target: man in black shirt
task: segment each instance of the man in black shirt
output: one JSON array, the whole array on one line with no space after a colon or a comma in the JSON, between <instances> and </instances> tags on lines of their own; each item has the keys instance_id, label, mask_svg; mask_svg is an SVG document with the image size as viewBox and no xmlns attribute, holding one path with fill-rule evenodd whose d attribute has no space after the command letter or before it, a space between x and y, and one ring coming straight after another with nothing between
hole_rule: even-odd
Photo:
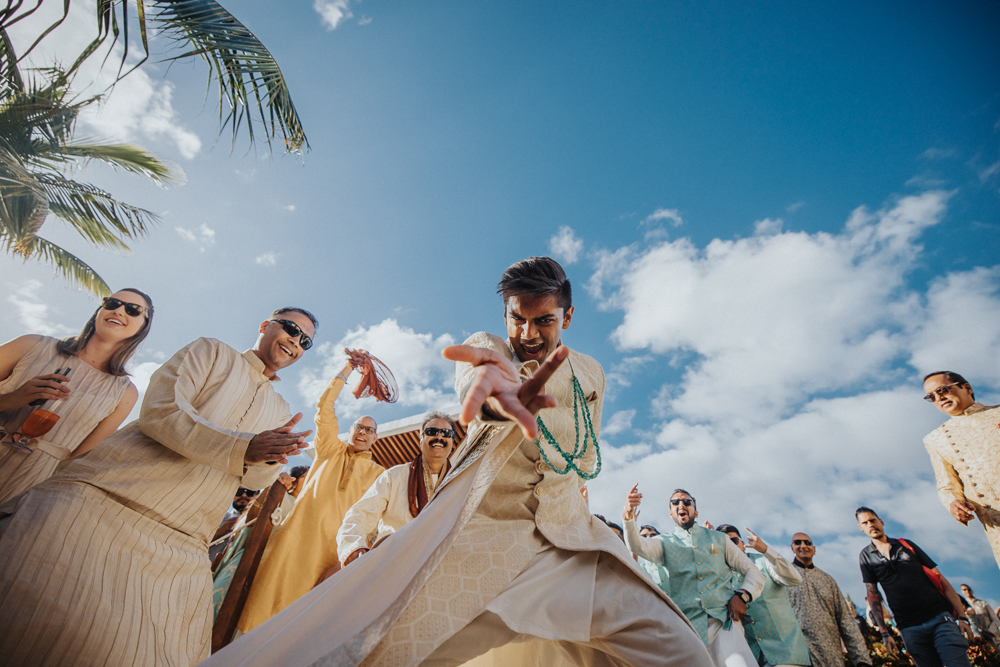
<instances>
[{"instance_id":1,"label":"man in black shirt","mask_svg":"<svg viewBox=\"0 0 1000 667\"><path fill-rule=\"evenodd\" d=\"M952 618L952 610L964 618L965 610L951 602L930 579L936 574L944 591L957 602L958 598L951 586L936 568L936 564L915 544L906 540L888 538L884 532L884 524L874 511L862 506L855 513L860 527L873 541L862 550L859 557L862 577L867 589L867 596L887 650L895 656L898 651L885 626L880 594L877 585L881 584L907 649L918 667L970 667L967 651L968 644ZM969 632L966 625L962 631Z\"/></svg>"}]
</instances>

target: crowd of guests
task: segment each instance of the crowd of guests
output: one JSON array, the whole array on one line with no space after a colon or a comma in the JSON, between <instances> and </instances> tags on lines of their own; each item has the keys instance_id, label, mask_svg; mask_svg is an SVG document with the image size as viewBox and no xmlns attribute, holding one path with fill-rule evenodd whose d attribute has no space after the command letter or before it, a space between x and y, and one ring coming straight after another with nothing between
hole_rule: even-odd
<instances>
[{"instance_id":1,"label":"crowd of guests","mask_svg":"<svg viewBox=\"0 0 1000 667\"><path fill-rule=\"evenodd\" d=\"M0 435L8 446L0 451L0 653L13 664L194 664L207 657L213 601L216 612L246 543L247 510L261 491L277 479L287 490L237 626L246 634L379 546L421 513L450 473L458 441L457 424L446 413L429 413L420 425L420 453L414 461L385 470L371 458L379 424L369 415L355 420L342 440L334 405L353 369L349 363L333 378L319 400L313 465L280 469L306 446L311 431L294 431L300 418L274 389L277 374L310 350L319 322L302 308L280 308L259 324L255 346L242 353L214 339L198 339L174 355L151 378L139 420L119 429L138 397L124 367L152 326L153 301L141 291L127 288L105 299L78 336L63 340L37 335L23 336L0 347ZM699 524L696 498L679 488L670 497L671 532L636 522L642 495L635 486L627 496L621 526L600 517L621 539L652 582L678 606L716 664L842 666L844 651L854 664L872 664L853 610L832 578L813 563L816 547L808 533L793 534L791 564L755 533L728 525ZM889 654L906 651L918 665L968 665L966 638L976 634L1000 647L1000 628L995 611L964 584L960 596L918 544L887 536L876 510L859 507L855 519L872 541L859 555L870 618ZM951 418L925 439L943 504L962 524L978 517L1000 559L1000 451L996 409L976 403L971 385L954 372L938 372L924 378L925 397ZM515 359L556 359L559 330L569 326L568 281L558 268L568 296L551 346L507 343ZM505 317L530 330L507 300L525 312L537 302L504 293ZM485 392L477 410L500 422L517 410L488 402ZM56 416L47 432L31 431L27 419L42 409ZM554 406L530 395L520 409ZM529 464L537 474L551 472L549 459ZM599 425L600 393L587 395ZM586 359L577 355L573 381Z\"/></svg>"}]
</instances>

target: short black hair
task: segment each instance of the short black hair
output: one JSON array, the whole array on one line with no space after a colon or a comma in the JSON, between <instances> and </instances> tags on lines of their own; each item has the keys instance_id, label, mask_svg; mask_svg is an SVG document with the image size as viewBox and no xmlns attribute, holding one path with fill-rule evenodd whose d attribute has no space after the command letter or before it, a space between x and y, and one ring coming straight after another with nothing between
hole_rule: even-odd
<instances>
[{"instance_id":1,"label":"short black hair","mask_svg":"<svg viewBox=\"0 0 1000 667\"><path fill-rule=\"evenodd\" d=\"M727 534L730 533L736 533L736 535L742 539L741 533L737 528L732 525L728 524L720 524L716 529L716 531Z\"/></svg>"},{"instance_id":2,"label":"short black hair","mask_svg":"<svg viewBox=\"0 0 1000 667\"><path fill-rule=\"evenodd\" d=\"M597 518L602 522L606 524L608 524L608 523L607 519L602 515L596 513L592 515Z\"/></svg>"},{"instance_id":3,"label":"short black hair","mask_svg":"<svg viewBox=\"0 0 1000 667\"><path fill-rule=\"evenodd\" d=\"M607 521L607 525L614 530L617 530L619 536L624 543L624 534L623 530L621 526L613 522Z\"/></svg>"},{"instance_id":4,"label":"short black hair","mask_svg":"<svg viewBox=\"0 0 1000 667\"><path fill-rule=\"evenodd\" d=\"M654 526L647 524L646 525L642 525L640 528L640 532L643 530L649 530L654 531L658 536L661 532Z\"/></svg>"},{"instance_id":5,"label":"short black hair","mask_svg":"<svg viewBox=\"0 0 1000 667\"><path fill-rule=\"evenodd\" d=\"M318 329L319 324L318 321L314 315L305 309L297 307L284 307L276 310L272 313L271 318L274 318L286 313L293 312L299 313L307 317L312 322L314 329Z\"/></svg>"},{"instance_id":6,"label":"short black hair","mask_svg":"<svg viewBox=\"0 0 1000 667\"><path fill-rule=\"evenodd\" d=\"M685 490L680 488L676 488L671 494L671 500L673 496L679 494L677 493L682 493L690 497L693 502L695 509L697 506L697 502L693 495L689 493L689 492Z\"/></svg>"},{"instance_id":7,"label":"short black hair","mask_svg":"<svg viewBox=\"0 0 1000 667\"><path fill-rule=\"evenodd\" d=\"M505 306L510 296L540 296L555 294L558 306L567 311L572 305L572 295L571 284L560 264L550 257L532 257L515 263L505 270L498 285L497 293L502 295Z\"/></svg>"},{"instance_id":8,"label":"short black hair","mask_svg":"<svg viewBox=\"0 0 1000 667\"><path fill-rule=\"evenodd\" d=\"M939 371L930 373L924 376L922 384L926 382L931 377L938 375L945 375L946 379L949 384L956 383L968 385L973 399L974 399L974 391L971 386L965 378L959 374L951 371Z\"/></svg>"},{"instance_id":9,"label":"short black hair","mask_svg":"<svg viewBox=\"0 0 1000 667\"><path fill-rule=\"evenodd\" d=\"M303 465L293 467L289 472L290 476L296 480L306 474L310 470L310 466Z\"/></svg>"},{"instance_id":10,"label":"short black hair","mask_svg":"<svg viewBox=\"0 0 1000 667\"><path fill-rule=\"evenodd\" d=\"M865 506L861 506L856 509L855 513L856 521L861 513L869 513L873 515L881 520L877 513L872 509Z\"/></svg>"}]
</instances>

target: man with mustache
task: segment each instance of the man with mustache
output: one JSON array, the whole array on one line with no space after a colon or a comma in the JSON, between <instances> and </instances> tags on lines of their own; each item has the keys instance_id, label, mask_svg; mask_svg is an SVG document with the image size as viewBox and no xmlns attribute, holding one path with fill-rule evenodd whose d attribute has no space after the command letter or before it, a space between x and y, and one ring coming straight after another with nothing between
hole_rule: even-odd
<instances>
[{"instance_id":1,"label":"man with mustache","mask_svg":"<svg viewBox=\"0 0 1000 667\"><path fill-rule=\"evenodd\" d=\"M371 448L377 438L377 424L371 416L362 416L353 423L345 443L340 440L335 403L353 369L348 362L331 381L317 403L317 432L313 443L316 457L292 509L269 540L237 626L243 632L248 632L290 605L310 590L331 566L339 565L335 549L337 532L347 511L368 489L385 470L372 459Z\"/></svg>"},{"instance_id":2,"label":"man with mustache","mask_svg":"<svg viewBox=\"0 0 1000 667\"><path fill-rule=\"evenodd\" d=\"M256 345L243 353L214 339L200 338L179 351L151 376L138 420L121 429L44 483L0 507L0 652L7 664L22 666L68 664L80 666L194 665L209 655L213 589L207 545L238 486L257 491L274 483L288 457L298 453L310 432L292 433L302 414L291 416L288 404L274 389L278 371L295 363L312 344L317 319L300 308L281 308L259 324Z\"/></svg>"},{"instance_id":3,"label":"man with mustache","mask_svg":"<svg viewBox=\"0 0 1000 667\"><path fill-rule=\"evenodd\" d=\"M663 566L668 574L669 594L691 621L718 667L753 667L757 662L746 641L741 623L750 602L760 596L765 584L764 577L745 554L724 534L696 524L698 514L695 499L684 489L676 489L670 497L670 514L677 526L670 534L647 538L641 537L636 525L636 511L641 503L642 496L636 484L629 493L623 515L627 545L631 551L644 559ZM734 593L732 582L735 574L743 576L742 588Z\"/></svg>"},{"instance_id":4,"label":"man with mustache","mask_svg":"<svg viewBox=\"0 0 1000 667\"><path fill-rule=\"evenodd\" d=\"M445 413L431 412L425 417L421 426L420 453L414 461L395 466L383 472L361 499L350 508L337 534L337 556L345 567L415 518L425 506L450 467L448 459L455 445L456 425Z\"/></svg>"},{"instance_id":5,"label":"man with mustache","mask_svg":"<svg viewBox=\"0 0 1000 667\"><path fill-rule=\"evenodd\" d=\"M949 371L929 373L924 379L925 399L951 418L924 438L924 445L930 456L938 487L939 498L956 520L965 525L977 516L982 523L996 560L1000 565L1000 406L986 406L975 401L973 388L960 374Z\"/></svg>"},{"instance_id":6,"label":"man with mustache","mask_svg":"<svg viewBox=\"0 0 1000 667\"><path fill-rule=\"evenodd\" d=\"M847 650L848 657L852 664L871 666L871 659L864 640L856 624L853 612L833 578L812 564L816 550L811 538L805 533L797 532L792 537L792 550L795 555L793 563L803 580L802 584L788 589L789 600L808 643L813 667L844 667L842 644Z\"/></svg>"}]
</instances>

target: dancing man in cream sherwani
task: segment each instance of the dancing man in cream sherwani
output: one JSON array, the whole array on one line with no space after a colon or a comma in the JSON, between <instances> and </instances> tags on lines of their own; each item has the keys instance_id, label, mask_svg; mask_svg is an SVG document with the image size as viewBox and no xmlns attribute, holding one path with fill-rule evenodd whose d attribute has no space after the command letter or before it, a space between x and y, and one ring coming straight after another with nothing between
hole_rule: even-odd
<instances>
[{"instance_id":1,"label":"dancing man in cream sherwani","mask_svg":"<svg viewBox=\"0 0 1000 667\"><path fill-rule=\"evenodd\" d=\"M961 375L947 370L926 375L924 381L925 398L951 418L924 438L924 445L930 456L937 483L939 498L956 520L966 525L977 516L982 523L996 560L1000 565L1000 406L986 406L975 401L973 388Z\"/></svg>"},{"instance_id":2,"label":"dancing man in cream sherwani","mask_svg":"<svg viewBox=\"0 0 1000 667\"><path fill-rule=\"evenodd\" d=\"M198 339L174 355L151 378L138 420L123 428L49 480L0 507L0 655L5 664L24 666L189 666L208 656L212 616L212 582L207 547L238 486L259 490L275 481L287 457L298 452L307 433L290 432L301 416L290 417L288 404L273 389L277 371L294 363L311 344L316 319L301 309L281 309L260 325L256 346L242 353L214 339Z\"/></svg>"},{"instance_id":3,"label":"dancing man in cream sherwani","mask_svg":"<svg viewBox=\"0 0 1000 667\"><path fill-rule=\"evenodd\" d=\"M462 345L445 349L445 357L456 361L456 387L463 402L462 421L471 422L469 436L452 458L454 466L421 514L383 543L270 620L208 660L206 666L228 665L339 666L488 665L564 665L712 667L713 663L696 632L669 598L643 574L621 541L601 522L592 517L580 492L583 476L592 477L598 463L597 445L583 436L598 429L604 388L604 372L593 358L560 345L561 331L568 328L573 315L569 282L558 263L548 258L532 258L510 266L501 280L508 340L486 333L475 334ZM559 456L553 438L567 457Z\"/></svg>"}]
</instances>

